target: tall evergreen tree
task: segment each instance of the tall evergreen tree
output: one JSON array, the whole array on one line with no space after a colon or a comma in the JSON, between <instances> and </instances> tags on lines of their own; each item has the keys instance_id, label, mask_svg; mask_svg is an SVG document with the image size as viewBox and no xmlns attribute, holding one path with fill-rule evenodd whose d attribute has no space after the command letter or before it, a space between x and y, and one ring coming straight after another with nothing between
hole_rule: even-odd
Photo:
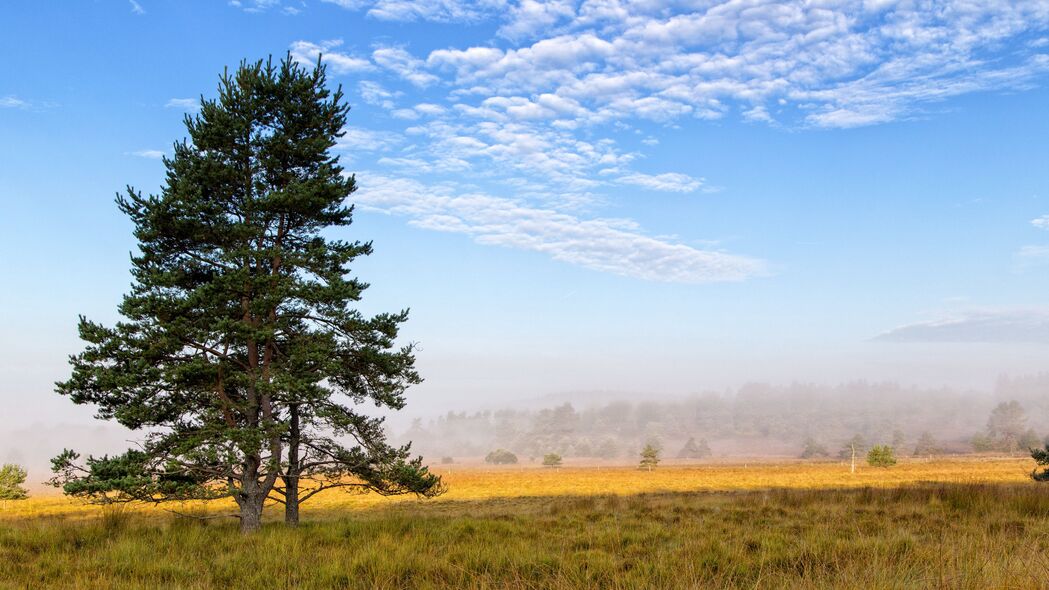
<instances>
[{"instance_id":1,"label":"tall evergreen tree","mask_svg":"<svg viewBox=\"0 0 1049 590\"><path fill-rule=\"evenodd\" d=\"M299 503L324 488L352 486L389 494L437 494L442 483L404 448L387 445L380 420L359 412L356 406L366 401L391 409L403 408L405 388L421 381L414 368L414 347L394 344L408 311L366 317L353 307L368 285L349 276L349 264L372 251L371 243L333 240L328 231L350 225L353 209L345 204L356 184L331 153L349 114L341 90L328 91L324 67L302 68L288 56L278 66L270 62L243 63L234 75L223 74L216 100L202 100L199 114L184 119L189 138L176 144L161 194L146 196L130 188L116 202L134 223L140 252L132 258L133 287L118 309L125 319L111 329L81 318L80 333L89 346L71 360L73 375L57 389L77 404L97 404L99 418L114 420L133 430L148 429L143 446L116 457L89 458L83 466L71 450L54 459L55 481L69 493L97 500L169 500L233 496L243 531L257 530L266 499L285 503L287 523L297 523Z\"/></svg>"}]
</instances>

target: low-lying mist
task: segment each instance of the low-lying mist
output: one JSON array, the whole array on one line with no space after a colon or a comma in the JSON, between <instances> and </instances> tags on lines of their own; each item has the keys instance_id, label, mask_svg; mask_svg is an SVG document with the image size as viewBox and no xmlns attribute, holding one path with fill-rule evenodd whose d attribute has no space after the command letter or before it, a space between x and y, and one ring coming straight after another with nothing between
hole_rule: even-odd
<instances>
[{"instance_id":1,"label":"low-lying mist","mask_svg":"<svg viewBox=\"0 0 1049 590\"><path fill-rule=\"evenodd\" d=\"M811 458L845 456L845 449L854 443L861 451L875 444L892 445L899 456L987 451L1019 451L1041 442L1049 430L1049 373L1025 377L999 379L992 391L917 388L890 382L857 381L831 386L796 383L784 386L753 383L723 393L709 392L677 399L646 399L642 395L630 400L561 399L544 407L473 410L456 409L430 419L416 418L410 427L395 433L395 440L413 443L413 449L432 463L476 459L496 449L510 450L523 462L540 460L546 453L557 453L567 458L636 461L640 448L649 442L661 446L665 457L700 458L804 457Z\"/></svg>"}]
</instances>

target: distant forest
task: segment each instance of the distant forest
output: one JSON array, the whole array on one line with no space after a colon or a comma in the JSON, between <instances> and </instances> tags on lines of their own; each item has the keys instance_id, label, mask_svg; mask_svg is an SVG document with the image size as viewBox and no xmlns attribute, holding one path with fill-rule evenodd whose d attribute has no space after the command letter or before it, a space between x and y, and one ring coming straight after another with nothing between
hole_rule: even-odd
<instances>
[{"instance_id":1,"label":"distant forest","mask_svg":"<svg viewBox=\"0 0 1049 590\"><path fill-rule=\"evenodd\" d=\"M992 392L905 387L891 382L852 382L834 386L799 384L780 386L752 383L725 393L708 392L675 400L645 400L574 403L567 402L540 409L503 409L469 412L451 412L428 421L419 419L394 438L413 441L413 451L421 453L431 462L483 456L495 449L507 449L527 461L537 461L549 452L569 457L634 460L643 444L658 443L666 457L698 458L696 448L709 457L783 456L836 457L852 442L863 448L877 444L893 445L901 456L982 451L1020 451L1028 446L1042 444L1042 437L1049 433L1049 373L1017 378L1001 377Z\"/></svg>"}]
</instances>

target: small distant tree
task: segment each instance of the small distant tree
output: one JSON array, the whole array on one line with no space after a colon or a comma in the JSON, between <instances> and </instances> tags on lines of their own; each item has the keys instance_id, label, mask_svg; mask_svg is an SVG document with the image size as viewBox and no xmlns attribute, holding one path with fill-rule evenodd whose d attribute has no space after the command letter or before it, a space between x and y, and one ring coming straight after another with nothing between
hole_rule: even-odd
<instances>
[{"instance_id":1,"label":"small distant tree","mask_svg":"<svg viewBox=\"0 0 1049 590\"><path fill-rule=\"evenodd\" d=\"M842 459L849 459L854 455L862 456L868 449L866 441L861 435L857 434L845 442L841 448L838 455Z\"/></svg>"},{"instance_id":2,"label":"small distant tree","mask_svg":"<svg viewBox=\"0 0 1049 590\"><path fill-rule=\"evenodd\" d=\"M862 436L858 434L847 441L839 452L839 458L845 459L850 461L850 472L855 474L856 466L856 457L862 455L866 449L866 443Z\"/></svg>"},{"instance_id":3,"label":"small distant tree","mask_svg":"<svg viewBox=\"0 0 1049 590\"><path fill-rule=\"evenodd\" d=\"M562 458L560 454L554 453L549 453L544 455L542 463L544 467L560 467L562 464Z\"/></svg>"},{"instance_id":4,"label":"small distant tree","mask_svg":"<svg viewBox=\"0 0 1049 590\"><path fill-rule=\"evenodd\" d=\"M996 450L995 442L987 435L978 433L971 438L970 443L975 452L988 452Z\"/></svg>"},{"instance_id":5,"label":"small distant tree","mask_svg":"<svg viewBox=\"0 0 1049 590\"><path fill-rule=\"evenodd\" d=\"M1027 432L1027 417L1024 408L1015 399L1008 402L999 403L992 411L987 422L986 433L994 450L1010 453L1014 453L1022 449L1021 440Z\"/></svg>"},{"instance_id":6,"label":"small distant tree","mask_svg":"<svg viewBox=\"0 0 1049 590\"><path fill-rule=\"evenodd\" d=\"M450 456L445 456L441 458L440 463L445 465L450 464L454 464L454 458Z\"/></svg>"},{"instance_id":7,"label":"small distant tree","mask_svg":"<svg viewBox=\"0 0 1049 590\"><path fill-rule=\"evenodd\" d=\"M829 457L830 454L825 446L809 436L804 442L804 446L799 458L808 459L822 457Z\"/></svg>"},{"instance_id":8,"label":"small distant tree","mask_svg":"<svg viewBox=\"0 0 1049 590\"><path fill-rule=\"evenodd\" d=\"M639 468L651 471L657 466L660 461L660 456L661 450L655 443L647 443L640 452L641 460L639 466Z\"/></svg>"},{"instance_id":9,"label":"small distant tree","mask_svg":"<svg viewBox=\"0 0 1049 590\"><path fill-rule=\"evenodd\" d=\"M920 436L915 446L914 452L914 456L930 456L938 454L942 452L933 436L928 431L924 431Z\"/></svg>"},{"instance_id":10,"label":"small distant tree","mask_svg":"<svg viewBox=\"0 0 1049 590\"><path fill-rule=\"evenodd\" d=\"M906 443L906 437L902 430L897 428L893 431L892 436L891 446L895 449L903 448Z\"/></svg>"},{"instance_id":11,"label":"small distant tree","mask_svg":"<svg viewBox=\"0 0 1049 590\"><path fill-rule=\"evenodd\" d=\"M1018 441L1020 449L1028 451L1032 451L1036 449L1040 446L1040 440L1036 432L1032 429L1029 429L1023 433Z\"/></svg>"},{"instance_id":12,"label":"small distant tree","mask_svg":"<svg viewBox=\"0 0 1049 590\"><path fill-rule=\"evenodd\" d=\"M615 440L611 438L605 438L597 445L594 452L597 457L604 459L613 459L619 456L620 452Z\"/></svg>"},{"instance_id":13,"label":"small distant tree","mask_svg":"<svg viewBox=\"0 0 1049 590\"><path fill-rule=\"evenodd\" d=\"M879 467L889 467L897 463L893 447L886 445L876 445L869 450L867 457L867 461L870 466Z\"/></svg>"},{"instance_id":14,"label":"small distant tree","mask_svg":"<svg viewBox=\"0 0 1049 590\"><path fill-rule=\"evenodd\" d=\"M13 500L22 500L28 498L28 492L23 486L27 477L27 473L25 469L15 464L5 464L0 469L0 500L4 501Z\"/></svg>"},{"instance_id":15,"label":"small distant tree","mask_svg":"<svg viewBox=\"0 0 1049 590\"><path fill-rule=\"evenodd\" d=\"M682 448L677 454L677 458L686 459L701 459L709 456L712 454L706 439L702 439L697 443L694 437L690 437Z\"/></svg>"},{"instance_id":16,"label":"small distant tree","mask_svg":"<svg viewBox=\"0 0 1049 590\"><path fill-rule=\"evenodd\" d=\"M486 463L499 465L506 464L518 464L518 457L513 453L504 449L496 449L488 454L485 458Z\"/></svg>"}]
</instances>

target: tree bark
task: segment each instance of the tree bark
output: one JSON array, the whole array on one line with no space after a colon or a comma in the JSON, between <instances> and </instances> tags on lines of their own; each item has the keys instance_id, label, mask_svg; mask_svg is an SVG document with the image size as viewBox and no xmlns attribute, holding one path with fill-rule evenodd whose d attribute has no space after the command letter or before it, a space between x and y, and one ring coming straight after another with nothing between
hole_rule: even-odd
<instances>
[{"instance_id":1,"label":"tree bark","mask_svg":"<svg viewBox=\"0 0 1049 590\"><path fill-rule=\"evenodd\" d=\"M292 404L290 408L289 441L288 446L288 465L283 479L285 486L285 524L293 527L299 525L299 477L301 469L299 453L300 449L300 428L298 408L297 404Z\"/></svg>"},{"instance_id":2,"label":"tree bark","mask_svg":"<svg viewBox=\"0 0 1049 590\"><path fill-rule=\"evenodd\" d=\"M240 529L241 533L248 534L253 533L259 530L261 526L262 504L262 499L252 498L240 505Z\"/></svg>"},{"instance_id":3,"label":"tree bark","mask_svg":"<svg viewBox=\"0 0 1049 590\"><path fill-rule=\"evenodd\" d=\"M256 457L248 457L244 462L244 472L241 478L241 487L235 498L239 508L240 524L240 531L246 534L256 532L261 526L261 518L266 496L258 480L258 473L261 461Z\"/></svg>"}]
</instances>

